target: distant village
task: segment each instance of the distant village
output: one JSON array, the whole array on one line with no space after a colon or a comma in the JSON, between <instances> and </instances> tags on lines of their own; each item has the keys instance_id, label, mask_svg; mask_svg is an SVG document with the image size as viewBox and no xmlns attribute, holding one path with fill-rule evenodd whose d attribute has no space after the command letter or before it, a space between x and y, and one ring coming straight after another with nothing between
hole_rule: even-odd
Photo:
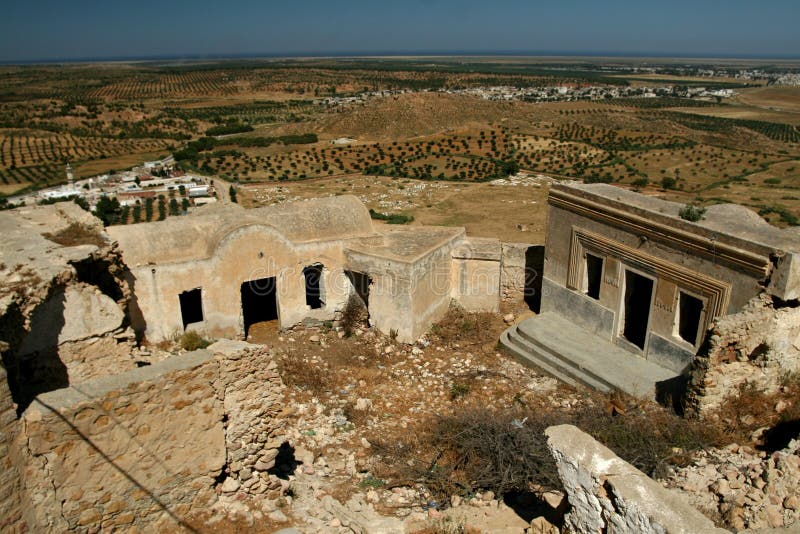
<instances>
[{"instance_id":1,"label":"distant village","mask_svg":"<svg viewBox=\"0 0 800 534\"><path fill-rule=\"evenodd\" d=\"M386 90L365 92L354 95L331 97L315 100L316 104L334 107L352 104L362 104L374 99L415 92L437 92L447 94L460 94L476 96L489 100L521 101L538 103L547 102L598 101L620 98L648 98L667 97L688 98L715 101L734 96L734 90L727 88L709 88L705 87L668 85L651 87L635 87L602 85L590 86L562 86L530 87L496 86L459 89L448 89L413 91L408 89L400 90Z\"/></svg>"},{"instance_id":2,"label":"distant village","mask_svg":"<svg viewBox=\"0 0 800 534\"><path fill-rule=\"evenodd\" d=\"M38 204L49 204L64 201L75 200L92 210L102 198L115 199L121 208L130 208L160 201L166 203L174 199L179 208L180 213L184 213L191 207L217 202L217 197L212 180L206 177L185 172L176 168L174 158L169 156L161 160L145 162L141 165L128 170L76 180L71 165L67 164L65 171L67 184L7 198L7 207Z\"/></svg>"}]
</instances>

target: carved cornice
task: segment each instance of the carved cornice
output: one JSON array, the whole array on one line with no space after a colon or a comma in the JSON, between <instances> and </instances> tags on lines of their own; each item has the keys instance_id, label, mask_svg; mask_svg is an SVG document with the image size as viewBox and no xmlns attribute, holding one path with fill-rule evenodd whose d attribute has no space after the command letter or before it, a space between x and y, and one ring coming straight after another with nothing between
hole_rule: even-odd
<instances>
[{"instance_id":1,"label":"carved cornice","mask_svg":"<svg viewBox=\"0 0 800 534\"><path fill-rule=\"evenodd\" d=\"M551 189L548 200L550 205L623 230L643 238L666 245L670 247L756 277L760 280L767 277L771 268L770 256L750 252L683 229L653 220L559 190Z\"/></svg>"},{"instance_id":2,"label":"carved cornice","mask_svg":"<svg viewBox=\"0 0 800 534\"><path fill-rule=\"evenodd\" d=\"M638 250L610 239L599 234L573 226L567 286L576 290L579 286L582 275L582 259L586 250L598 254L617 258L625 265L653 275L660 280L672 282L681 288L703 296L707 299L704 329L713 318L726 315L730 297L731 288L730 284Z\"/></svg>"}]
</instances>

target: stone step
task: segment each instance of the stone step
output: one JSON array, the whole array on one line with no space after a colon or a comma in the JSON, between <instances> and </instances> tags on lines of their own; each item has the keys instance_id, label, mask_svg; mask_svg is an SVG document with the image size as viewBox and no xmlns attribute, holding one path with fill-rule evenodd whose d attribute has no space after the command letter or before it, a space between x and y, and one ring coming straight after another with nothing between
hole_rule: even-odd
<instances>
[{"instance_id":1,"label":"stone step","mask_svg":"<svg viewBox=\"0 0 800 534\"><path fill-rule=\"evenodd\" d=\"M658 383L670 381L679 375L633 354L605 339L581 328L557 314L545 313L528 319L506 330L501 339L501 344L523 363L528 363L570 384L577 382L604 392L616 389L636 397L655 398Z\"/></svg>"},{"instance_id":2,"label":"stone step","mask_svg":"<svg viewBox=\"0 0 800 534\"><path fill-rule=\"evenodd\" d=\"M581 377L586 377L586 380L580 380L585 384L605 392L617 389L613 384L604 379L602 375L594 372L586 364L582 359L572 358L563 354L565 351L568 356L580 350L580 345L574 346L561 347L549 346L535 336L518 326L514 336L521 338L528 346L532 346L540 353L548 355L548 357L557 359L561 364L576 374ZM597 383L602 384L602 388L595 387L592 383Z\"/></svg>"},{"instance_id":3,"label":"stone step","mask_svg":"<svg viewBox=\"0 0 800 534\"><path fill-rule=\"evenodd\" d=\"M592 376L584 373L578 368L571 365L549 351L528 341L515 329L508 329L503 335L500 342L503 347L524 365L532 366L561 381L573 386L581 385L593 388L603 392L608 392L613 389L606 384L597 380Z\"/></svg>"}]
</instances>

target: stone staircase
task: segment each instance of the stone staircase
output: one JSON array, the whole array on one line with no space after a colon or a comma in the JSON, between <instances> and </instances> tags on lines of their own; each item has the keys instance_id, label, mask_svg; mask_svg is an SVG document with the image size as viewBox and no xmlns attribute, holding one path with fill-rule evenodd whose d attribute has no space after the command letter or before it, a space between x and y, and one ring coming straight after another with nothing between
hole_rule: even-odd
<instances>
[{"instance_id":1,"label":"stone staircase","mask_svg":"<svg viewBox=\"0 0 800 534\"><path fill-rule=\"evenodd\" d=\"M553 313L546 313L526 319L508 329L501 335L500 344L505 350L523 364L532 366L572 386L580 384L604 392L618 390L636 397L654 399L660 383L668 383L679 377L678 373L668 370L631 353Z\"/></svg>"}]
</instances>

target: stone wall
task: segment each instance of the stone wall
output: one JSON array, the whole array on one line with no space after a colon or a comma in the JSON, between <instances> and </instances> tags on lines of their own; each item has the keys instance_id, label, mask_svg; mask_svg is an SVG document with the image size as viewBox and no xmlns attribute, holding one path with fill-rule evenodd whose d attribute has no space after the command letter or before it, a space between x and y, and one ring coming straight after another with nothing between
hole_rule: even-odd
<instances>
[{"instance_id":1,"label":"stone wall","mask_svg":"<svg viewBox=\"0 0 800 534\"><path fill-rule=\"evenodd\" d=\"M498 240L486 238L469 238L452 252L452 295L464 309L469 311L498 313L499 309L501 274L501 245Z\"/></svg>"},{"instance_id":2,"label":"stone wall","mask_svg":"<svg viewBox=\"0 0 800 534\"><path fill-rule=\"evenodd\" d=\"M224 475L228 477L222 487L225 492L241 489L252 494L263 494L281 487L279 478L269 472L274 466L279 449L283 442L281 413L283 409L283 385L268 348L239 341L221 340L207 348L217 356L220 368L220 380L217 386L223 399L223 404L226 417L225 442L228 457Z\"/></svg>"},{"instance_id":3,"label":"stone wall","mask_svg":"<svg viewBox=\"0 0 800 534\"><path fill-rule=\"evenodd\" d=\"M763 392L776 391L785 375L800 371L800 307L776 307L771 298L766 295L761 295L750 302L739 313L721 318L713 324L706 344L693 361L686 408L691 413L698 415L708 413L721 405L727 397L737 394L741 386L748 382Z\"/></svg>"},{"instance_id":4,"label":"stone wall","mask_svg":"<svg viewBox=\"0 0 800 534\"><path fill-rule=\"evenodd\" d=\"M561 480L567 493L570 509L565 518L565 527L567 532L607 532L644 534L691 533L722 533L727 531L716 528L712 522L691 506L678 494L665 488L617 456L610 450L574 426L562 425L547 428L548 446L555 459Z\"/></svg>"},{"instance_id":5,"label":"stone wall","mask_svg":"<svg viewBox=\"0 0 800 534\"><path fill-rule=\"evenodd\" d=\"M24 413L21 420L21 434L18 442L24 469L23 514L29 528L34 531L97 530L134 526L141 529L154 524L175 526L192 507L210 505L215 498L214 483L226 460L222 402L214 386L220 379L219 363L208 351L199 351L174 357L156 364L111 377L103 378L40 395Z\"/></svg>"},{"instance_id":6,"label":"stone wall","mask_svg":"<svg viewBox=\"0 0 800 534\"><path fill-rule=\"evenodd\" d=\"M189 513L208 510L219 492L230 493L239 490L258 495L281 490L281 481L271 472L283 442L281 420L283 386L268 348L236 341L221 340L205 350L179 355L149 366L39 395L22 415L19 436L8 449L2 441L13 434L0 433L0 464L5 468L0 476L0 510L9 530L24 523L32 531L94 530L119 528L160 529L189 524ZM4 429L15 429L14 405L0 393ZM23 473L21 488L14 486L16 472ZM21 504L12 498L21 497L22 516L17 512Z\"/></svg>"},{"instance_id":7,"label":"stone wall","mask_svg":"<svg viewBox=\"0 0 800 534\"><path fill-rule=\"evenodd\" d=\"M541 280L542 276L544 247L540 245L535 245L523 243L501 243L501 261L500 294L502 301L514 301L529 300L542 296L531 294L537 288L541 288Z\"/></svg>"},{"instance_id":8,"label":"stone wall","mask_svg":"<svg viewBox=\"0 0 800 534\"><path fill-rule=\"evenodd\" d=\"M0 532L12 533L25 531L20 506L20 484L19 471L13 457L12 443L18 430L18 424L16 420L16 407L12 399L10 390L7 384L5 369L0 365Z\"/></svg>"}]
</instances>

